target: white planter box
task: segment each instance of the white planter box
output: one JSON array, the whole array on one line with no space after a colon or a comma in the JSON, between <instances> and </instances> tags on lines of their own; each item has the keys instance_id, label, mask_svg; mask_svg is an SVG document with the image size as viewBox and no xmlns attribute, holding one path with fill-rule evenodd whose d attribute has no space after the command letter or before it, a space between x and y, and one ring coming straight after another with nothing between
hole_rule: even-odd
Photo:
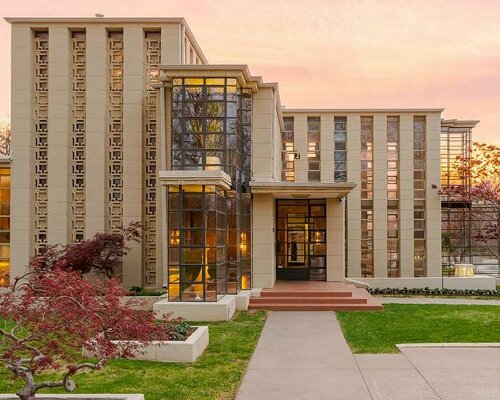
<instances>
[{"instance_id":1,"label":"white planter box","mask_svg":"<svg viewBox=\"0 0 500 400\"><path fill-rule=\"evenodd\" d=\"M179 317L189 321L219 321L230 320L236 311L236 296L230 295L226 295L216 302L169 302L166 298L161 300L154 304L153 310L160 319L164 315L169 314L173 318Z\"/></svg>"},{"instance_id":2,"label":"white planter box","mask_svg":"<svg viewBox=\"0 0 500 400\"><path fill-rule=\"evenodd\" d=\"M56 394L52 395L48 394L42 394L44 395L36 394L36 399L59 400L69 399L74 400L144 400L144 394L73 394ZM0 400L19 400L18 396L14 394L0 394Z\"/></svg>"},{"instance_id":3,"label":"white planter box","mask_svg":"<svg viewBox=\"0 0 500 400\"><path fill-rule=\"evenodd\" d=\"M135 360L142 360L162 362L194 362L201 355L208 345L209 341L209 331L208 326L198 326L194 332L184 341L153 341L146 345L140 347L132 352ZM125 343L131 341L112 341L116 344ZM90 356L88 352L84 350L84 355Z\"/></svg>"}]
</instances>

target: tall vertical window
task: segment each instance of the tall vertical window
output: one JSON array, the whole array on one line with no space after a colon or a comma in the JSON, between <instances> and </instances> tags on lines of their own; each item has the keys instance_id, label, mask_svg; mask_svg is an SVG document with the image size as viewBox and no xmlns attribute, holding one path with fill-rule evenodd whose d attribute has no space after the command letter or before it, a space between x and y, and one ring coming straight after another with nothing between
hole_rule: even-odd
<instances>
[{"instance_id":1,"label":"tall vertical window","mask_svg":"<svg viewBox=\"0 0 500 400\"><path fill-rule=\"evenodd\" d=\"M157 130L156 111L157 93L152 84L158 81L161 49L161 32L146 32L144 39L144 50L146 82L143 97L143 164L143 217L142 215L143 229L142 245L144 268L144 284L147 286L152 286L156 284L156 201L157 196L156 189L156 158Z\"/></svg>"},{"instance_id":2,"label":"tall vertical window","mask_svg":"<svg viewBox=\"0 0 500 400\"><path fill-rule=\"evenodd\" d=\"M227 173L238 183L249 180L251 131L250 127L251 117L251 95L238 86L236 79L228 78L187 78L174 80L173 93L172 144L172 170L209 170L222 169Z\"/></svg>"},{"instance_id":3,"label":"tall vertical window","mask_svg":"<svg viewBox=\"0 0 500 400\"><path fill-rule=\"evenodd\" d=\"M281 151L282 157L282 181L295 181L295 171L294 167L295 162L294 139L294 117L283 117L284 126L284 130L282 134L282 147Z\"/></svg>"},{"instance_id":4,"label":"tall vertical window","mask_svg":"<svg viewBox=\"0 0 500 400\"><path fill-rule=\"evenodd\" d=\"M35 183L34 198L35 234L34 240L36 252L43 245L47 243L47 237L48 221L47 217L48 205L48 106L48 69L49 47L49 33L46 31L38 31L34 33L34 46L35 50L34 69L34 90L35 94L34 109L35 134L34 153L34 175Z\"/></svg>"},{"instance_id":5,"label":"tall vertical window","mask_svg":"<svg viewBox=\"0 0 500 400\"><path fill-rule=\"evenodd\" d=\"M73 31L72 36L72 104L72 191L71 216L71 238L72 242L80 242L84 240L85 232L85 158L86 104L86 32Z\"/></svg>"},{"instance_id":6,"label":"tall vertical window","mask_svg":"<svg viewBox=\"0 0 500 400\"><path fill-rule=\"evenodd\" d=\"M108 120L107 150L108 184L107 212L108 222L107 227L110 232L117 232L122 229L123 203L122 205L123 195L123 32L108 32Z\"/></svg>"},{"instance_id":7,"label":"tall vertical window","mask_svg":"<svg viewBox=\"0 0 500 400\"><path fill-rule=\"evenodd\" d=\"M347 117L334 117L334 182L347 182L347 149L346 145L347 139Z\"/></svg>"},{"instance_id":8,"label":"tall vertical window","mask_svg":"<svg viewBox=\"0 0 500 400\"><path fill-rule=\"evenodd\" d=\"M320 160L320 117L308 117L307 124L308 122L308 181L321 181Z\"/></svg>"},{"instance_id":9,"label":"tall vertical window","mask_svg":"<svg viewBox=\"0 0 500 400\"><path fill-rule=\"evenodd\" d=\"M212 185L197 185L169 186L168 204L169 254L168 274L169 278L169 300L174 301L217 301L221 295L251 288L251 200L249 189L251 166L251 112L252 102L251 91L240 87L235 78L184 78L173 79L172 96L172 140L171 157L173 170L222 170L230 175L234 189L225 191Z\"/></svg>"},{"instance_id":10,"label":"tall vertical window","mask_svg":"<svg viewBox=\"0 0 500 400\"><path fill-rule=\"evenodd\" d=\"M224 192L212 186L169 186L168 203L168 242L169 249L168 254L169 278L168 295L170 301L217 301L226 291L227 281L227 250L226 227L227 222L226 207L226 200Z\"/></svg>"},{"instance_id":11,"label":"tall vertical window","mask_svg":"<svg viewBox=\"0 0 500 400\"><path fill-rule=\"evenodd\" d=\"M373 232L373 117L361 117L361 187L360 191L361 197L361 277L374 277L374 271L373 248L374 243Z\"/></svg>"},{"instance_id":12,"label":"tall vertical window","mask_svg":"<svg viewBox=\"0 0 500 400\"><path fill-rule=\"evenodd\" d=\"M427 276L426 259L426 247L425 228L426 214L425 210L426 202L426 144L426 116L414 116L413 121L413 151L414 155L413 159L414 179L414 277L423 277Z\"/></svg>"},{"instance_id":13,"label":"tall vertical window","mask_svg":"<svg viewBox=\"0 0 500 400\"><path fill-rule=\"evenodd\" d=\"M0 168L0 286L4 286L9 284L10 264L10 168Z\"/></svg>"},{"instance_id":14,"label":"tall vertical window","mask_svg":"<svg viewBox=\"0 0 500 400\"><path fill-rule=\"evenodd\" d=\"M399 117L390 115L387 119L387 263L388 261L387 269L388 277L400 277L399 230L399 218L400 214L399 209L399 134L400 130L399 123Z\"/></svg>"}]
</instances>

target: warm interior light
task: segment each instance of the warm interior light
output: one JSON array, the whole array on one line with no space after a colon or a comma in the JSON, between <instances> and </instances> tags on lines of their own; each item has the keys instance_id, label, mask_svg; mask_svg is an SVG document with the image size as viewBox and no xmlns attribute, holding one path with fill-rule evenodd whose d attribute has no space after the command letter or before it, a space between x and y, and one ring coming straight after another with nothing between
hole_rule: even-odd
<instances>
[{"instance_id":1,"label":"warm interior light","mask_svg":"<svg viewBox=\"0 0 500 400\"><path fill-rule=\"evenodd\" d=\"M170 245L173 246L179 246L180 242L180 234L179 230L174 230L170 231Z\"/></svg>"}]
</instances>

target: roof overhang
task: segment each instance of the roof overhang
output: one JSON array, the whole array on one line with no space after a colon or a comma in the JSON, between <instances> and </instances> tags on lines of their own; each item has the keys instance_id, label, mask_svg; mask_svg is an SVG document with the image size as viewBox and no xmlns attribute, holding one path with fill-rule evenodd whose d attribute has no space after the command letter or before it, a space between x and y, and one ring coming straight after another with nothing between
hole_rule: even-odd
<instances>
[{"instance_id":1,"label":"roof overhang","mask_svg":"<svg viewBox=\"0 0 500 400\"><path fill-rule=\"evenodd\" d=\"M252 76L247 65L220 65L212 64L210 65L162 65L159 67L160 73L159 80L167 83L176 78L197 78L204 77L233 78L237 79L242 88L250 88L253 92L257 92L259 88L264 87L276 88L278 83L264 83L261 76Z\"/></svg>"},{"instance_id":2,"label":"roof overhang","mask_svg":"<svg viewBox=\"0 0 500 400\"><path fill-rule=\"evenodd\" d=\"M456 128L466 128L471 129L475 127L480 121L478 120L469 120L447 119L442 119L441 122L441 126L443 127Z\"/></svg>"},{"instance_id":3,"label":"roof overhang","mask_svg":"<svg viewBox=\"0 0 500 400\"><path fill-rule=\"evenodd\" d=\"M173 79L180 78L232 78L236 79L241 87L247 89L251 89L253 94L262 88L267 88L273 90L276 96L276 110L281 130L284 130L283 121L282 109L278 83L274 82L264 82L261 76L257 76L251 75L250 71L247 65L241 64L216 64L198 65L160 65L159 70L159 75L158 80L161 82L152 86L157 87L171 87L173 83Z\"/></svg>"},{"instance_id":4,"label":"roof overhang","mask_svg":"<svg viewBox=\"0 0 500 400\"><path fill-rule=\"evenodd\" d=\"M354 182L337 183L315 182L264 182L252 181L250 184L251 192L254 194L271 194L276 198L312 199L317 198L342 198L349 194L356 186Z\"/></svg>"},{"instance_id":5,"label":"roof overhang","mask_svg":"<svg viewBox=\"0 0 500 400\"><path fill-rule=\"evenodd\" d=\"M231 178L228 174L221 170L170 170L168 171L159 171L159 177L160 183L167 186L190 185L205 185L216 186L225 190L229 190L232 188L231 183Z\"/></svg>"}]
</instances>

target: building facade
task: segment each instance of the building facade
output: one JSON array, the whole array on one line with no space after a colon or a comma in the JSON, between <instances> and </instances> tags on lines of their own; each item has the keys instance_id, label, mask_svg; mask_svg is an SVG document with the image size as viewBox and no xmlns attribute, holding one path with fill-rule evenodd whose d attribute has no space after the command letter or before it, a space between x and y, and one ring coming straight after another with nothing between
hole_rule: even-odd
<instances>
[{"instance_id":1,"label":"building facade","mask_svg":"<svg viewBox=\"0 0 500 400\"><path fill-rule=\"evenodd\" d=\"M84 18L66 19L7 18L12 27L12 166L10 260L11 278L25 271L30 258L45 244L80 242L99 232L115 232L131 222L142 221L143 235L124 260L120 274L124 286L168 287L170 301L217 301L221 296L245 289L272 287L276 280L314 280L341 281L347 277L385 286L397 280L439 278L441 274L440 142L442 109L286 109L281 106L278 86L251 75L244 65L210 65L183 18Z\"/></svg>"}]
</instances>

